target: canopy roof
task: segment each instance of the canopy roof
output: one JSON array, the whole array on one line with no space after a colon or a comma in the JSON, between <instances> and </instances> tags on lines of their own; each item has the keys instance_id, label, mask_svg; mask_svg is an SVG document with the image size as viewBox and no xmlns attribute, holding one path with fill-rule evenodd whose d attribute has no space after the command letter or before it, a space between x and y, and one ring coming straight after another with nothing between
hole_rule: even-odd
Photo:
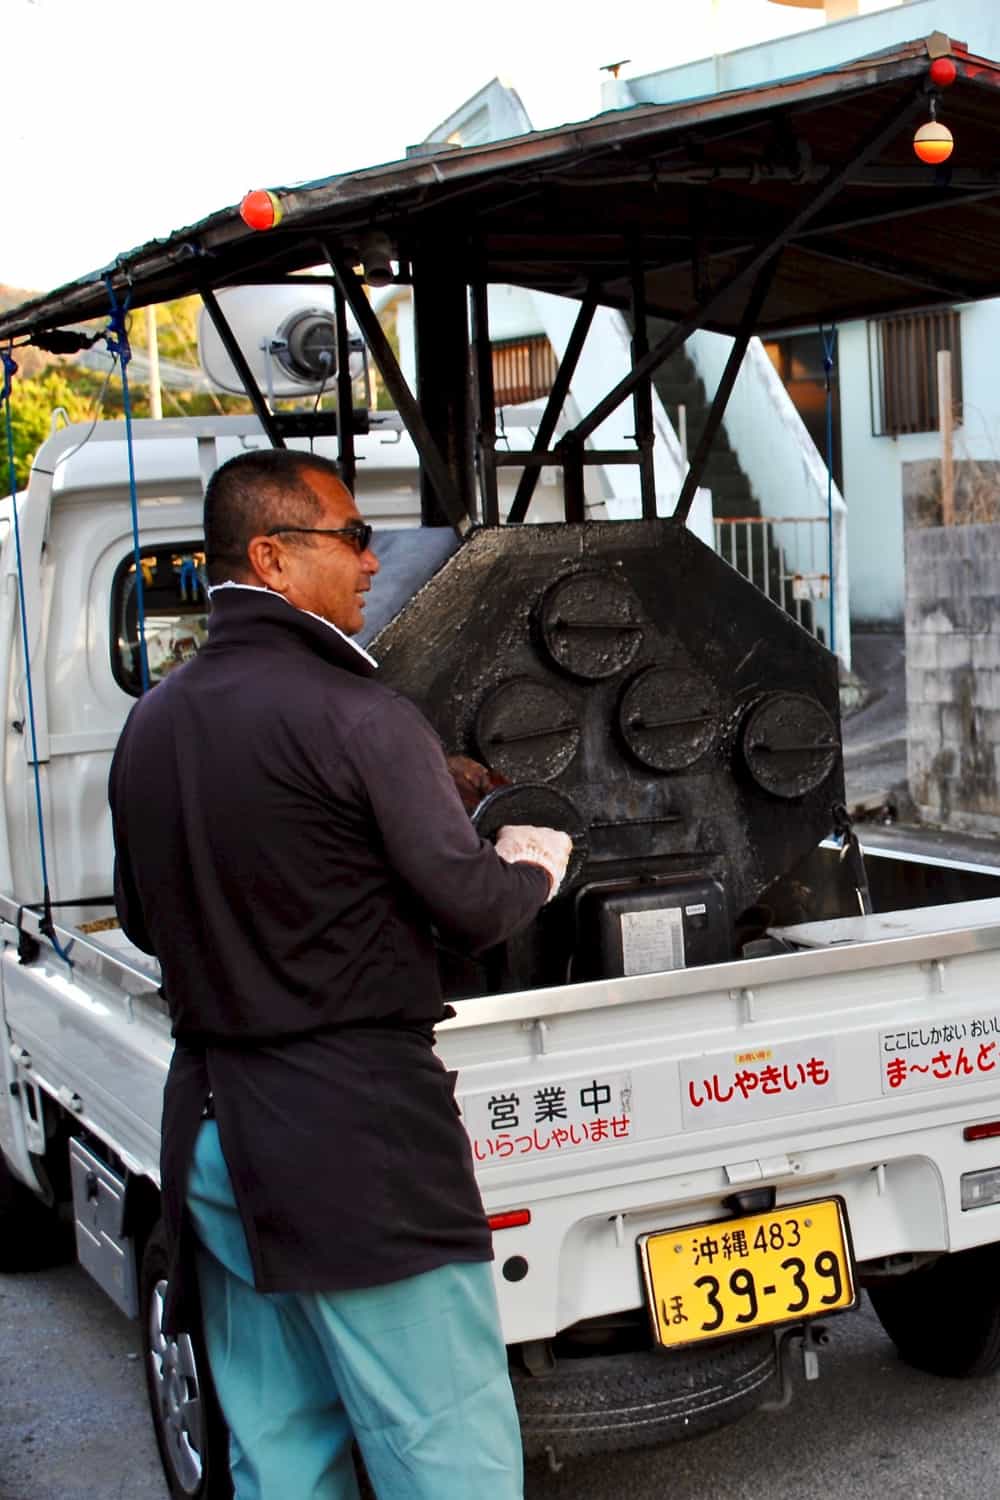
<instances>
[{"instance_id":1,"label":"canopy roof","mask_svg":"<svg viewBox=\"0 0 1000 1500\"><path fill-rule=\"evenodd\" d=\"M450 149L278 191L284 212L279 228L261 233L247 229L234 206L120 257L113 270L119 288L131 282L133 307L212 287L273 279L333 258L354 262L366 231L387 233L404 280L414 259L454 267L457 275L581 297L592 283L609 306L629 306L631 266L644 268L648 312L732 333L739 327L747 304L746 276L784 247L756 325L760 332L1000 295L1000 65L973 55L961 44L937 35L828 70L711 98L607 113L581 123L480 146ZM107 313L109 299L100 271L0 315L0 339L18 338ZM939 116L955 133L955 155L945 168L923 166L912 152L913 129L930 117L930 63L939 55L953 58L958 77L939 94Z\"/></svg>"}]
</instances>

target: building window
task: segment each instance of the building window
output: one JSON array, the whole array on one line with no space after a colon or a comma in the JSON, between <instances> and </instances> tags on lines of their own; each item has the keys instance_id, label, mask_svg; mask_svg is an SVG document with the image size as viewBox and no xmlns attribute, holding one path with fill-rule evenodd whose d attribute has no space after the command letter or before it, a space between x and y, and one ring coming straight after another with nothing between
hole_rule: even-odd
<instances>
[{"instance_id":1,"label":"building window","mask_svg":"<svg viewBox=\"0 0 1000 1500\"><path fill-rule=\"evenodd\" d=\"M208 604L204 544L199 540L144 547L141 553L145 634L150 683L156 684L174 668L194 656L207 637ZM131 552L118 564L112 586L112 618L111 645L113 674L120 687L133 696L141 694L141 672L135 564Z\"/></svg>"},{"instance_id":2,"label":"building window","mask_svg":"<svg viewBox=\"0 0 1000 1500\"><path fill-rule=\"evenodd\" d=\"M953 308L894 315L870 321L868 326L872 405L872 430L875 435L893 435L936 431L939 427L937 362L938 351L948 350L952 357L952 394L956 422L961 420L962 385L961 376L960 314Z\"/></svg>"},{"instance_id":3,"label":"building window","mask_svg":"<svg viewBox=\"0 0 1000 1500\"><path fill-rule=\"evenodd\" d=\"M497 406L511 405L534 400L547 396L553 383L558 365L554 350L545 335L540 335L492 342L492 354L495 401Z\"/></svg>"}]
</instances>

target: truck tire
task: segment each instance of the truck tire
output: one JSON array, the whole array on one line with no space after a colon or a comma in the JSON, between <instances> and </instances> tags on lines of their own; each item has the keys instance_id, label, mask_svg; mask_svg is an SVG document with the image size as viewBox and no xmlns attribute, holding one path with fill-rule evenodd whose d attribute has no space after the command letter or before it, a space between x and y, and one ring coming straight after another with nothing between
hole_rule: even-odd
<instances>
[{"instance_id":1,"label":"truck tire","mask_svg":"<svg viewBox=\"0 0 1000 1500\"><path fill-rule=\"evenodd\" d=\"M74 1239L71 1226L61 1220L57 1210L47 1206L26 1186L14 1176L0 1151L0 1272L8 1273L38 1270L71 1260L74 1253Z\"/></svg>"},{"instance_id":2,"label":"truck tire","mask_svg":"<svg viewBox=\"0 0 1000 1500\"><path fill-rule=\"evenodd\" d=\"M904 1362L928 1373L951 1378L977 1378L992 1374L1000 1368L1000 1245L991 1244L945 1255L930 1265L896 1278L888 1278L868 1287L869 1296L879 1320Z\"/></svg>"},{"instance_id":3,"label":"truck tire","mask_svg":"<svg viewBox=\"0 0 1000 1500\"><path fill-rule=\"evenodd\" d=\"M769 1331L705 1346L671 1351L648 1350L586 1358L559 1358L553 1371L536 1376L512 1369L526 1459L575 1457L650 1446L701 1434L753 1411L763 1398L765 1389L778 1372L774 1335Z\"/></svg>"},{"instance_id":4,"label":"truck tire","mask_svg":"<svg viewBox=\"0 0 1000 1500\"><path fill-rule=\"evenodd\" d=\"M142 1351L151 1416L169 1493L174 1500L231 1500L233 1493L229 1468L229 1434L217 1400L199 1334L165 1335L162 1328L163 1306L167 1288L168 1258L162 1225L158 1224L148 1239L143 1256L140 1281L140 1315L142 1331Z\"/></svg>"}]
</instances>

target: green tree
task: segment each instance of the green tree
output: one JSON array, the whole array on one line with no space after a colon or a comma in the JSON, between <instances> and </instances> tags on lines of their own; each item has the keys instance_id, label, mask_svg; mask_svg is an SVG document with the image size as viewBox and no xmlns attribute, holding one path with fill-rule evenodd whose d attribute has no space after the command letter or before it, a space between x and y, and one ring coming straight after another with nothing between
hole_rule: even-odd
<instances>
[{"instance_id":1,"label":"green tree","mask_svg":"<svg viewBox=\"0 0 1000 1500\"><path fill-rule=\"evenodd\" d=\"M72 422L87 420L92 412L92 398L88 392L80 390L69 377L69 369L50 367L39 375L28 379L14 378L11 401L11 424L13 439L16 488L26 486L31 464L38 449L52 431L52 414L56 408L62 408ZM6 434L4 434L2 471L6 477L5 490L9 491L10 485L7 458Z\"/></svg>"},{"instance_id":2,"label":"green tree","mask_svg":"<svg viewBox=\"0 0 1000 1500\"><path fill-rule=\"evenodd\" d=\"M17 488L25 486L36 451L50 434L53 410L62 408L71 422L120 419L123 415L122 382L117 368L107 380L105 373L82 366L73 356L55 359L28 346L18 353L21 372L14 378L12 414ZM193 295L156 306L157 344L163 359L198 371L197 323L201 299ZM253 406L244 396L164 385L162 395L166 417L249 413ZM137 419L150 416L148 387L132 367L129 380L132 412ZM147 352L146 313L141 309L129 317L129 337L135 352ZM373 395L378 409L392 409L394 402L372 366ZM386 336L399 357L395 306L385 312ZM0 492L9 491L5 444L0 441ZM104 318L83 325L93 332L103 331L108 324ZM301 407L302 401L278 401L278 410ZM11 301L23 300L28 294L10 293ZM0 307L5 289L0 286Z\"/></svg>"},{"instance_id":3,"label":"green tree","mask_svg":"<svg viewBox=\"0 0 1000 1500\"><path fill-rule=\"evenodd\" d=\"M71 358L51 359L38 368L36 351L28 349L18 352L21 369L13 380L11 410L17 489L25 487L35 455L52 430L53 413L60 407L71 423L89 423L95 419L114 420L124 416L121 376L117 367L109 374L80 365ZM187 298L157 308L158 342L162 356L197 370L196 322L198 298ZM167 416L194 416L250 411L250 405L244 398L201 391L164 388L163 399ZM148 386L130 369L131 412L136 419L150 416ZM145 318L141 314L131 319L130 337L135 348L145 350ZM0 441L0 493L10 493L5 434Z\"/></svg>"}]
</instances>

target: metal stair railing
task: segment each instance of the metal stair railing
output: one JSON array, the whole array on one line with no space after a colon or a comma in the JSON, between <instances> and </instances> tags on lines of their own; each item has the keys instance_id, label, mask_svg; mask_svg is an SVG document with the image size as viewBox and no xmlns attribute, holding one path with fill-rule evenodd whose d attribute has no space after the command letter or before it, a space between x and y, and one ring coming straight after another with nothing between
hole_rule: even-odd
<instances>
[{"instance_id":1,"label":"metal stair railing","mask_svg":"<svg viewBox=\"0 0 1000 1500\"><path fill-rule=\"evenodd\" d=\"M717 553L823 644L828 644L828 608L830 580L827 565L827 518L815 516L743 516L739 517L716 517L714 523ZM785 528L792 528L791 536L784 539L775 535Z\"/></svg>"}]
</instances>

